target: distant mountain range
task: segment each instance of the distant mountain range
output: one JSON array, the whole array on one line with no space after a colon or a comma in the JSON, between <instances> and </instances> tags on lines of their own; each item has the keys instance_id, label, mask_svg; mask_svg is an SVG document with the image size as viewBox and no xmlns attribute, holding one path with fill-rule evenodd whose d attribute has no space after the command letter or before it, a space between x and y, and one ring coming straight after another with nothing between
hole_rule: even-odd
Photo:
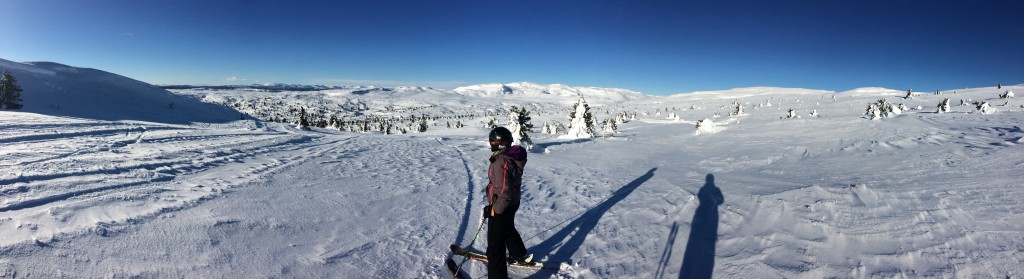
<instances>
[{"instance_id":1,"label":"distant mountain range","mask_svg":"<svg viewBox=\"0 0 1024 279\"><path fill-rule=\"evenodd\" d=\"M478 84L451 89L423 87L391 87L308 85L277 83L238 85L164 85L156 86L115 74L95 69L74 67L51 62L16 62L0 59L0 70L7 70L13 73L24 90L22 96L25 106L21 111L45 114L107 120L136 120L168 123L223 122L239 119L240 112L234 109L203 102L195 94L177 94L167 90L211 92L223 91L244 92L316 92L320 95L339 97L344 102L360 102L378 107L389 107L393 104L406 107L437 105L470 104L477 107L484 107L536 103L559 106L573 104L581 96L592 105L616 105L632 103L651 103L719 99L738 99L779 94L814 94L837 93L832 91L794 88L758 87L676 94L668 96L652 96L628 89L572 86L561 84L540 84L525 82ZM874 87L865 87L838 93L852 95L897 95L904 91Z\"/></svg>"}]
</instances>

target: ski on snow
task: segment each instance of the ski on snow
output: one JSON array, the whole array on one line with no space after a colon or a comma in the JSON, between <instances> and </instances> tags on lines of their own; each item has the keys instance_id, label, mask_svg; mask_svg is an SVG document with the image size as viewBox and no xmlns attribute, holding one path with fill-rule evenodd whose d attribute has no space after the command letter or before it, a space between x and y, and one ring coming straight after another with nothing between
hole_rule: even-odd
<instances>
[{"instance_id":1,"label":"ski on snow","mask_svg":"<svg viewBox=\"0 0 1024 279\"><path fill-rule=\"evenodd\" d=\"M462 256L467 258L485 263L487 263L488 259L486 255L480 253L474 252L454 244L450 246L450 249L453 254ZM532 269L552 269L557 270L560 269L556 266L547 266L540 262L534 262L531 264L509 262L508 266L521 268ZM454 273L458 267L453 268L449 264L449 269Z\"/></svg>"},{"instance_id":2,"label":"ski on snow","mask_svg":"<svg viewBox=\"0 0 1024 279\"><path fill-rule=\"evenodd\" d=\"M459 271L459 266L453 259L449 258L447 259L446 260L446 265L448 269L455 279L460 279L469 278L461 271Z\"/></svg>"}]
</instances>

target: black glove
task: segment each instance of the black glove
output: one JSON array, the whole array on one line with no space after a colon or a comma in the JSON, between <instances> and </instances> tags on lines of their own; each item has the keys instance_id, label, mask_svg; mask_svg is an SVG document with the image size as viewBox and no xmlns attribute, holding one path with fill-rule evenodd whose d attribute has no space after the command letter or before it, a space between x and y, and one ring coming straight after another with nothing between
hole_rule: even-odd
<instances>
[{"instance_id":1,"label":"black glove","mask_svg":"<svg viewBox=\"0 0 1024 279\"><path fill-rule=\"evenodd\" d=\"M485 219L493 217L493 215L491 215L492 210L492 206L490 205L488 205L484 207L483 212L483 218L485 218Z\"/></svg>"}]
</instances>

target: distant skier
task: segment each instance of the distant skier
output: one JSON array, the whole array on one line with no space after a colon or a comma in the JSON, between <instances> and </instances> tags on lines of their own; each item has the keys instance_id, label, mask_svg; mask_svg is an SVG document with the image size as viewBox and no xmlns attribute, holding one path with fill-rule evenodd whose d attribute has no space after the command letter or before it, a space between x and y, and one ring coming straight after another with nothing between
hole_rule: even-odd
<instances>
[{"instance_id":1,"label":"distant skier","mask_svg":"<svg viewBox=\"0 0 1024 279\"><path fill-rule=\"evenodd\" d=\"M488 260L488 278L508 278L506 248L510 261L532 263L532 255L528 255L522 239L514 224L514 218L520 204L522 177L527 159L527 154L524 148L512 145L513 135L509 130L503 127L496 127L489 134L489 144L493 153L490 158L490 164L488 172L489 183L487 187L487 195L492 204L485 207L483 212L484 218L489 218L487 237L488 245L486 252Z\"/></svg>"}]
</instances>

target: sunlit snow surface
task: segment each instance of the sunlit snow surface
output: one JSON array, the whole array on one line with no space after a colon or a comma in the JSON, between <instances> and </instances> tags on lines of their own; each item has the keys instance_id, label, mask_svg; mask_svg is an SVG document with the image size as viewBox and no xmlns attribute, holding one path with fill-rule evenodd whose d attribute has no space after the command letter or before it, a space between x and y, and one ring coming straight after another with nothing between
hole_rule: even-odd
<instances>
[{"instance_id":1,"label":"sunlit snow surface","mask_svg":"<svg viewBox=\"0 0 1024 279\"><path fill-rule=\"evenodd\" d=\"M1024 128L1024 99L997 99L1005 90L1024 91L1020 85L917 94L912 100L895 90L871 89L837 93L804 89L754 88L659 97L595 98L591 108L601 120L620 112L638 112L638 119L621 125L615 137L572 140L535 132L523 183L523 205L515 222L530 252L559 270L511 270L514 278L677 278L682 273L728 278L918 277L1024 277ZM253 277L344 278L447 278L443 262L450 244L469 245L479 226L488 157L481 117L466 120L464 129L446 128L443 122L424 133L390 135L318 129L303 132L289 125L248 120L217 124L164 124L157 122L96 120L0 110L0 277L128 277L249 278ZM566 118L576 95L518 97L477 92L466 94L418 88L417 93L393 101L439 104L416 113L497 109L507 104L534 106L535 131L546 121L568 122ZM864 117L866 106L882 98L914 108L895 117L873 120ZM240 91L178 92L213 99L252 96ZM999 112L989 115L978 113L973 105L958 106L960 100L989 101ZM696 119L714 120L718 133L696 133ZM465 264L471 278L484 278L487 270L478 261ZM374 94L333 93L322 98L375 98ZM951 98L952 113L934 113L943 98ZM481 235L472 248L483 251L487 240ZM745 106L743 114L731 116L737 102ZM669 111L680 115L680 120L665 119ZM784 119L791 107L799 118Z\"/></svg>"}]
</instances>

